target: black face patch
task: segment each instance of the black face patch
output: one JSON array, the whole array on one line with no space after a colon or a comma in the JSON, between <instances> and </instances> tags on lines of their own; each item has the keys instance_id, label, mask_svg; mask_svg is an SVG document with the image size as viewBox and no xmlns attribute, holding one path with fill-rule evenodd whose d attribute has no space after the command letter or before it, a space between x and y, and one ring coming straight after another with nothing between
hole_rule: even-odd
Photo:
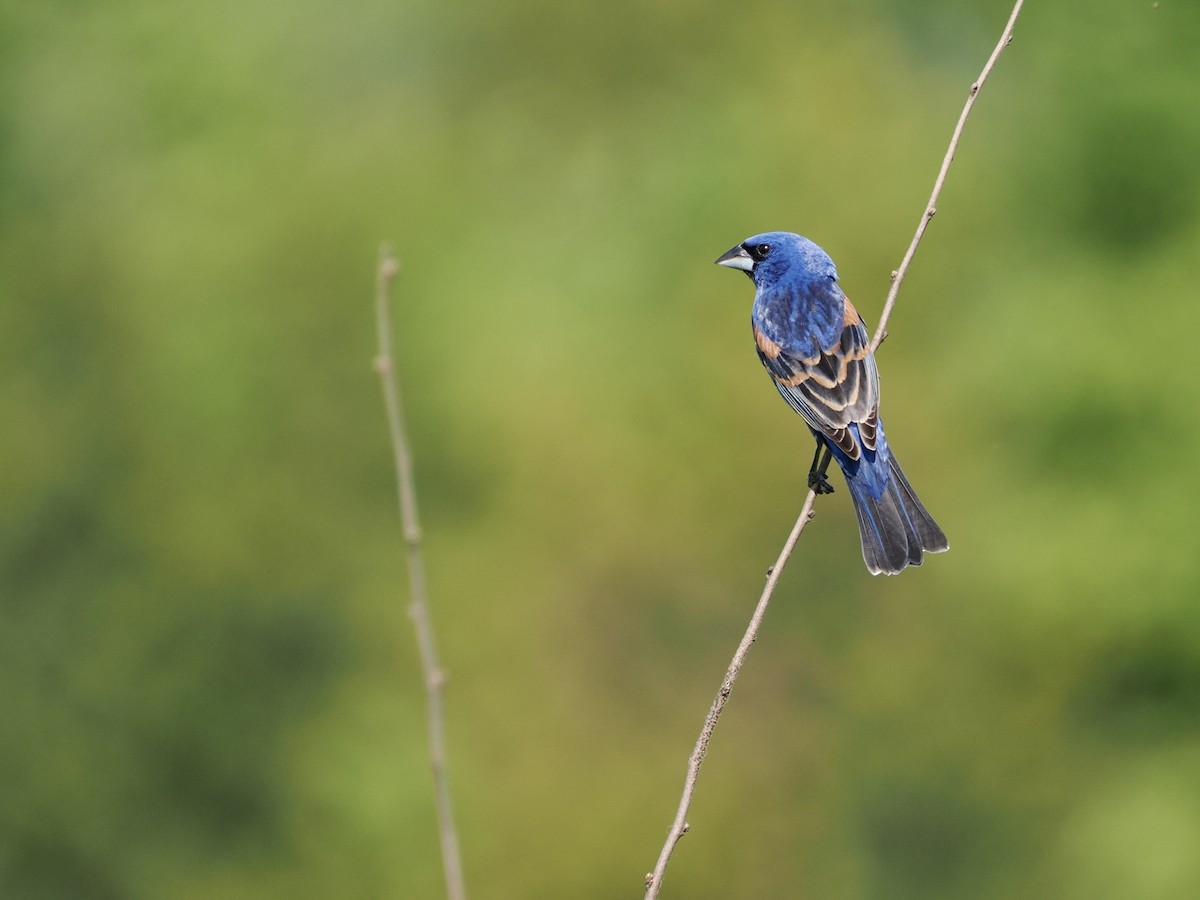
<instances>
[{"instance_id":1,"label":"black face patch","mask_svg":"<svg viewBox=\"0 0 1200 900\"><path fill-rule=\"evenodd\" d=\"M772 248L770 244L765 242L756 244L744 244L743 247L755 262L760 262L770 254Z\"/></svg>"}]
</instances>

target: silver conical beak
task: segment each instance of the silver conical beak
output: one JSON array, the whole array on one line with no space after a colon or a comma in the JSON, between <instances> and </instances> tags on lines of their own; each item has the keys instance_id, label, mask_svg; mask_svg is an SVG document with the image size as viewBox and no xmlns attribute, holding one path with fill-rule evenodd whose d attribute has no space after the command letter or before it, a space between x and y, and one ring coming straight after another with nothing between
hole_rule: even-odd
<instances>
[{"instance_id":1,"label":"silver conical beak","mask_svg":"<svg viewBox=\"0 0 1200 900\"><path fill-rule=\"evenodd\" d=\"M749 272L753 270L754 262L750 255L740 244L732 248L721 256L715 261L717 265L739 269Z\"/></svg>"}]
</instances>

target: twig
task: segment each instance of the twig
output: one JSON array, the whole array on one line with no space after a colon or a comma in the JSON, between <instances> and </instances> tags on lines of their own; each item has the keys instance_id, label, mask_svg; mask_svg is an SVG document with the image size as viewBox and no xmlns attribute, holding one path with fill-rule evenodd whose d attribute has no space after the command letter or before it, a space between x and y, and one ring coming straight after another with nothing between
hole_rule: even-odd
<instances>
[{"instance_id":1,"label":"twig","mask_svg":"<svg viewBox=\"0 0 1200 900\"><path fill-rule=\"evenodd\" d=\"M892 282L871 345L872 352L888 337L886 327L902 282L927 228L936 211L936 207L966 122L980 90L1005 47L1011 42L1015 23L1023 5L1023 0L1016 0L1002 35L983 68L977 80L971 84L968 96L955 128L928 201L926 205L913 238L897 270L892 273Z\"/></svg>"},{"instance_id":2,"label":"twig","mask_svg":"<svg viewBox=\"0 0 1200 900\"><path fill-rule=\"evenodd\" d=\"M645 900L658 898L666 868L677 843L689 829L687 818L699 774L712 734L750 648L756 639L760 625L782 572L806 524L813 516L814 492L810 490L797 520L776 563L772 568L749 625L736 651L716 698L711 706L698 740L689 759L683 792L675 818L654 870L646 876ZM931 195L913 238L899 268L892 275L892 282L871 347L873 352L886 336L886 325L896 301L900 286L933 215L963 129L979 91L1004 48L1011 42L1015 23L1024 1L1016 0L1003 34L976 81L971 85L969 95L955 128Z\"/></svg>"},{"instance_id":3,"label":"twig","mask_svg":"<svg viewBox=\"0 0 1200 900\"><path fill-rule=\"evenodd\" d=\"M394 455L399 505L406 545L411 598L409 614L414 624L427 697L429 755L433 778L443 866L449 900L465 900L466 896L457 836L446 770L443 701L445 674L439 663L428 607L423 560L420 550L421 536L413 479L412 460L407 441L392 347L391 288L400 266L387 244L381 247L376 289L376 317L378 337L378 352L373 365L380 377Z\"/></svg>"},{"instance_id":4,"label":"twig","mask_svg":"<svg viewBox=\"0 0 1200 900\"><path fill-rule=\"evenodd\" d=\"M813 506L816 496L815 491L810 490L797 520L775 564L768 572L767 580L753 615L729 666L719 691L710 708L703 727L689 760L683 793L672 827L653 871L646 876L646 900L658 897L666 866L675 846L690 827L686 820L701 767L712 735L751 646L754 642L773 593L786 563L807 523L814 517Z\"/></svg>"}]
</instances>

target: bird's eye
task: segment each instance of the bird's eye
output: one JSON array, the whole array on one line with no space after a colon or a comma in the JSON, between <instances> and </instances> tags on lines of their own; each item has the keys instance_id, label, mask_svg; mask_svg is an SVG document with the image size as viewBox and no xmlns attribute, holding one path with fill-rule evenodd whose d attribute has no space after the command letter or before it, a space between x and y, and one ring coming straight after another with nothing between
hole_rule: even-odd
<instances>
[{"instance_id":1,"label":"bird's eye","mask_svg":"<svg viewBox=\"0 0 1200 900\"><path fill-rule=\"evenodd\" d=\"M768 243L761 243L754 246L750 251L751 255L756 261L760 261L766 257L771 251L771 245Z\"/></svg>"}]
</instances>

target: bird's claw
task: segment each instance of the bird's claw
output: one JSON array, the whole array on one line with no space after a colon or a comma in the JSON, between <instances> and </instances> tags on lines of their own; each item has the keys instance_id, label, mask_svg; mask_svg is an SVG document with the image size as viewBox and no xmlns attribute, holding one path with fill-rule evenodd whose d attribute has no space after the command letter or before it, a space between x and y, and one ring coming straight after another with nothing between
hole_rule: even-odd
<instances>
[{"instance_id":1,"label":"bird's claw","mask_svg":"<svg viewBox=\"0 0 1200 900\"><path fill-rule=\"evenodd\" d=\"M831 494L834 492L834 488L830 483L824 473L818 472L810 472L808 476L808 487L814 491L817 495Z\"/></svg>"}]
</instances>

